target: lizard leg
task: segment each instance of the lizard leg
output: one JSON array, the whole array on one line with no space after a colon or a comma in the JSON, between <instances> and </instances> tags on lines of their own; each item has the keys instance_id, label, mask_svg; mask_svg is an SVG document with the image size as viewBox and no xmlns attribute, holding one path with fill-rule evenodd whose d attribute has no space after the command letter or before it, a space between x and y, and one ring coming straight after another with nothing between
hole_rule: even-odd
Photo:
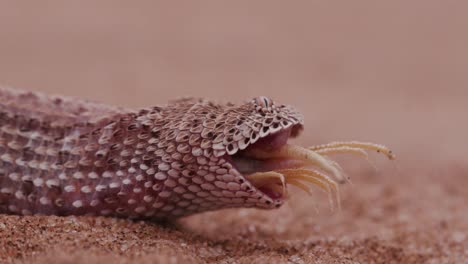
<instances>
[{"instance_id":1,"label":"lizard leg","mask_svg":"<svg viewBox=\"0 0 468 264\"><path fill-rule=\"evenodd\" d=\"M363 155L362 152L366 150L375 151L383 154L387 156L391 160L395 159L396 157L391 150L386 147L382 145L372 143L355 141L344 141L342 142L333 142L326 144L312 146L307 149L309 149L316 152L321 154L344 153L352 153L356 154L367 157L367 154Z\"/></svg>"},{"instance_id":2,"label":"lizard leg","mask_svg":"<svg viewBox=\"0 0 468 264\"><path fill-rule=\"evenodd\" d=\"M301 168L299 169L291 169L279 170L278 172L284 175L286 179L286 183L295 185L294 182L295 180L308 182L313 184L326 192L329 196L329 201L332 208L334 204L333 199L334 197L338 208L340 208L340 201L338 184L335 181L319 171Z\"/></svg>"},{"instance_id":3,"label":"lizard leg","mask_svg":"<svg viewBox=\"0 0 468 264\"><path fill-rule=\"evenodd\" d=\"M253 150L248 154L258 159L271 159L275 158L278 159L301 160L307 163L307 164L316 166L320 169L332 175L340 182L345 182L345 179L343 171L339 165L335 162L316 152L296 145L286 144L286 145L276 150L271 151L257 150Z\"/></svg>"}]
</instances>

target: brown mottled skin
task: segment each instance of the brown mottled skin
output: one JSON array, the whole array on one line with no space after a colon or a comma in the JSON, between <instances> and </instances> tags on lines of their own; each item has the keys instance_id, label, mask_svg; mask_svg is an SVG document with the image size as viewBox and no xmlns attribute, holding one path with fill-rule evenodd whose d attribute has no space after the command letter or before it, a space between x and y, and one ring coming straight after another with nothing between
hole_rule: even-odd
<instances>
[{"instance_id":1,"label":"brown mottled skin","mask_svg":"<svg viewBox=\"0 0 468 264\"><path fill-rule=\"evenodd\" d=\"M265 97L259 97L240 105L219 104L203 99L184 99L171 102L167 105L142 109L137 111L106 106L81 100L13 89L1 88L0 93L0 213L62 215L101 215L149 219L178 217L204 211L230 207L246 207L275 208L281 206L284 200L260 190L251 184L237 169L231 158L259 140L263 146L273 146L277 135L296 136L302 128L302 116L291 107L277 104Z\"/></svg>"}]
</instances>

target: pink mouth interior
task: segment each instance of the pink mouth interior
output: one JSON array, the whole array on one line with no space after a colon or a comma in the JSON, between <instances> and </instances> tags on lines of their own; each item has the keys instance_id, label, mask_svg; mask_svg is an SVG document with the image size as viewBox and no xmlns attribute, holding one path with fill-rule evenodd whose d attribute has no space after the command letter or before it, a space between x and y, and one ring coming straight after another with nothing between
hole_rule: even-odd
<instances>
[{"instance_id":1,"label":"pink mouth interior","mask_svg":"<svg viewBox=\"0 0 468 264\"><path fill-rule=\"evenodd\" d=\"M279 132L269 135L263 138L261 138L255 143L248 147L246 150L256 149L269 150L277 149L286 144L291 134L291 130L290 128L288 129L279 131Z\"/></svg>"},{"instance_id":2,"label":"pink mouth interior","mask_svg":"<svg viewBox=\"0 0 468 264\"><path fill-rule=\"evenodd\" d=\"M285 158L277 159L260 159L248 154L253 150L272 151L280 148L287 144L288 139L297 136L302 126L296 125L291 128L285 129L260 139L255 143L249 146L244 150L240 151L232 156L228 156L228 158L236 169L244 176L258 172L263 172L283 169L300 167L304 164L303 161ZM269 188L259 187L259 190L273 199L277 199L282 198L282 194L275 192Z\"/></svg>"}]
</instances>

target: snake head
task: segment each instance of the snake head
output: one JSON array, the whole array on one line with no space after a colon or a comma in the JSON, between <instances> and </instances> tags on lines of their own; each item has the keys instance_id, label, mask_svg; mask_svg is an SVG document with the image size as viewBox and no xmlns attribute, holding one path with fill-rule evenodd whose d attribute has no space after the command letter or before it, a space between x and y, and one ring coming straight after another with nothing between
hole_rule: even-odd
<instances>
[{"instance_id":1,"label":"snake head","mask_svg":"<svg viewBox=\"0 0 468 264\"><path fill-rule=\"evenodd\" d=\"M285 193L278 190L275 184L265 184L265 181L249 180L248 176L257 172L280 168L275 163L279 161L284 162L280 167L288 167L290 162L283 159L256 158L254 150L269 151L280 149L287 144L288 139L298 136L303 127L303 116L292 107L276 103L272 100L262 95L240 105L230 103L224 104L217 104L207 100L186 98L169 104L161 114L162 118L155 127L160 129L157 134L160 138L159 144L176 152L166 158L171 161L171 167L162 166L168 171L158 172L165 175L160 179L169 179L169 186L176 188L172 181L176 180L184 186L180 188L181 198L191 203L184 212L184 214L206 210L211 210L228 207L245 207L276 208L282 205L285 199ZM170 175L174 175L176 179L172 180Z\"/></svg>"},{"instance_id":2,"label":"snake head","mask_svg":"<svg viewBox=\"0 0 468 264\"><path fill-rule=\"evenodd\" d=\"M265 158L255 155L256 151L272 152L285 146L289 138L297 137L303 129L303 116L293 107L276 103L268 97L261 96L255 98L243 105L237 106L227 106L218 119L220 123L214 133L216 136L213 141L213 155L220 158L233 167L229 172L234 178L235 182L227 184L237 188L238 183L241 190L234 195L242 195L247 198L241 206L249 206L264 208L276 208L282 205L286 198L285 181L277 177L268 177L260 180L248 177L258 172L270 171L280 167L287 167L292 165L288 159L273 159Z\"/></svg>"},{"instance_id":3,"label":"snake head","mask_svg":"<svg viewBox=\"0 0 468 264\"><path fill-rule=\"evenodd\" d=\"M375 147L379 151L386 151L383 146L364 144L357 142L339 143L320 146L315 150L290 144L287 140L298 136L303 129L303 116L293 107L277 103L263 95L240 105L230 103L220 104L203 99L181 99L157 110L157 118L151 117L151 149L157 157L153 163L158 170L154 177L160 182L158 206L164 206L160 216L165 217L169 214L176 216L187 215L203 211L232 207L252 207L268 209L280 207L286 201L288 185L294 185L309 193L309 187L303 183L311 183L329 193L338 193L337 182L344 182L344 176L338 164L324 155L335 152L363 152L361 148ZM326 174L331 174L337 181L331 179ZM312 165L318 170L310 169Z\"/></svg>"},{"instance_id":4,"label":"snake head","mask_svg":"<svg viewBox=\"0 0 468 264\"><path fill-rule=\"evenodd\" d=\"M292 167L299 165L295 161L284 158L270 158L263 155L256 155L257 152L274 152L284 147L290 138L296 138L303 129L303 115L291 106L276 103L271 99L264 96L259 96L240 106L228 105L218 119L221 124L214 132L216 136L213 141L213 156L219 157L232 167L229 172L234 178L234 182L228 184L232 186L239 184L241 189L236 195L242 195L246 198L241 206L265 208L278 208L283 204L287 195L285 180L279 175L267 176L259 175L252 177L255 173L272 171L276 169Z\"/></svg>"}]
</instances>

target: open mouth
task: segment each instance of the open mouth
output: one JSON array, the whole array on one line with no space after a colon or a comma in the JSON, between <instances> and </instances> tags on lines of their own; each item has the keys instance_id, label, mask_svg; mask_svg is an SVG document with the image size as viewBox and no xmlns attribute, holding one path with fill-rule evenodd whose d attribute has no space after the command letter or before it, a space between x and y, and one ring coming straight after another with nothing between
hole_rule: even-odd
<instances>
[{"instance_id":1,"label":"open mouth","mask_svg":"<svg viewBox=\"0 0 468 264\"><path fill-rule=\"evenodd\" d=\"M356 154L368 159L367 150L383 153L390 159L395 159L394 155L389 149L382 145L352 141L346 142L335 142L306 148L288 143L288 139L296 137L302 129L302 125L298 124L261 138L256 142L230 156L230 161L239 173L259 191L273 200L285 200L288 196L288 186L293 185L311 195L311 187L315 186L327 193L332 208L340 206L339 192L338 185L347 181L343 171L338 163L327 157L331 154L342 153Z\"/></svg>"}]
</instances>

